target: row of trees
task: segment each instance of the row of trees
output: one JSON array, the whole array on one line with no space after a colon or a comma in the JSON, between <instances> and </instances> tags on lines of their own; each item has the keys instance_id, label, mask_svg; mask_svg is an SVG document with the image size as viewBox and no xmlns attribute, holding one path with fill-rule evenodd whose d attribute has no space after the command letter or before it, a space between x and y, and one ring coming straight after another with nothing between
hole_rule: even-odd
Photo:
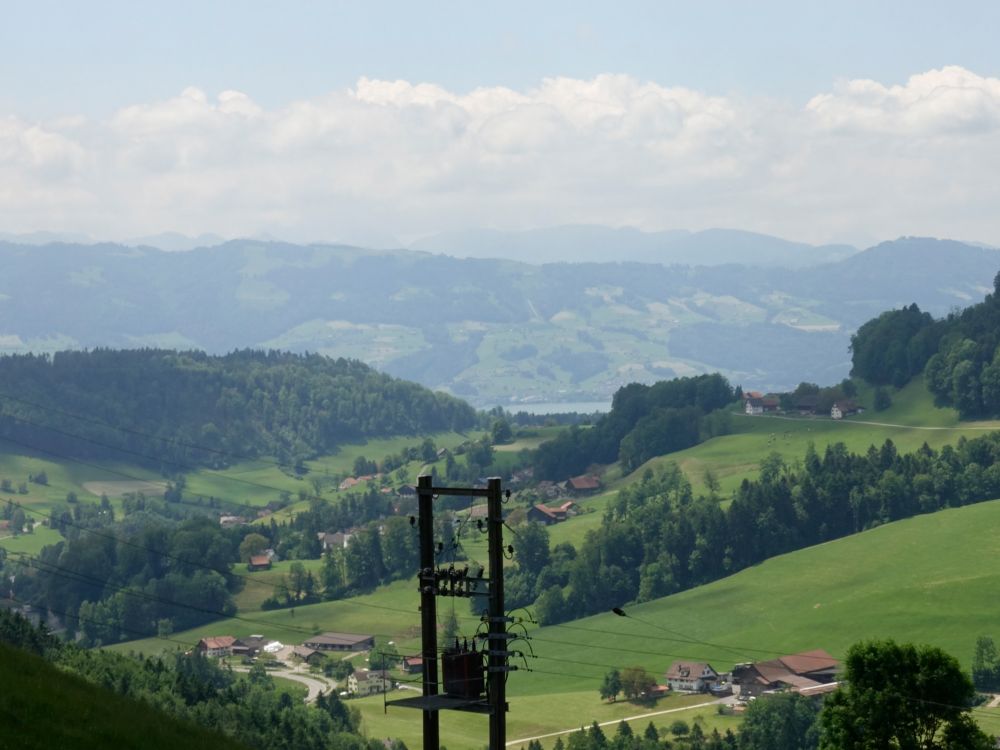
<instances>
[{"instance_id":1,"label":"row of trees","mask_svg":"<svg viewBox=\"0 0 1000 750\"><path fill-rule=\"evenodd\" d=\"M685 748L689 750L736 750L738 746L737 736L729 729L724 734L715 729L710 732L704 731L701 720L690 725L682 719L671 721L670 726L657 728L651 720L640 734L623 720L617 726L613 735L609 737L595 720L590 726L568 735L565 743L560 736L552 746L554 750L669 750L673 748ZM528 743L527 750L541 750L541 745L537 740Z\"/></svg>"},{"instance_id":2,"label":"row of trees","mask_svg":"<svg viewBox=\"0 0 1000 750\"><path fill-rule=\"evenodd\" d=\"M651 600L715 580L779 554L840 537L920 513L987 500L1000 495L1000 433L993 433L935 451L925 445L915 453L900 455L890 440L861 454L851 454L842 443L828 446L821 456L810 444L801 466L788 466L777 453L763 460L759 479L742 483L725 509L714 497L694 497L688 479L672 464L621 490L607 505L601 527L588 533L576 556L565 564L566 583L540 570L536 615L548 624L610 609L625 602Z\"/></svg>"}]
</instances>

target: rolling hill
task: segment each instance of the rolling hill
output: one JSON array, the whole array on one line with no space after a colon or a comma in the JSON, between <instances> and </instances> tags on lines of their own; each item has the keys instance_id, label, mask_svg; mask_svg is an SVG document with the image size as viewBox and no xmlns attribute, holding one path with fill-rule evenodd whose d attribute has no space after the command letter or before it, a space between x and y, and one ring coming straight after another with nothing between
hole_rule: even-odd
<instances>
[{"instance_id":1,"label":"rolling hill","mask_svg":"<svg viewBox=\"0 0 1000 750\"><path fill-rule=\"evenodd\" d=\"M516 232L482 229L449 232L424 238L410 245L411 249L460 257L505 258L533 264L579 262L632 262L706 266L731 264L794 267L805 267L844 259L858 251L849 245L815 246L752 232L729 229L712 229L696 232L682 230L649 232L627 227L615 228L591 225L569 225Z\"/></svg>"},{"instance_id":2,"label":"rolling hill","mask_svg":"<svg viewBox=\"0 0 1000 750\"><path fill-rule=\"evenodd\" d=\"M0 351L18 352L90 347L139 347L200 348L215 354L245 347L265 347L359 359L384 371L462 396L478 405L607 400L620 385L721 370L732 382L755 388L790 387L802 380L833 383L848 373L850 335L859 325L886 309L915 302L936 315L983 296L1000 266L1000 252L955 242L905 238L819 265L793 268L766 264L761 238L737 233L743 250L725 260L750 259L759 265L686 266L628 262L531 264L480 258L461 259L423 252L241 240L179 253L109 244L0 244ZM683 241L698 243L696 258L708 258L737 240L722 230L691 236ZM812 251L792 246L792 254Z\"/></svg>"},{"instance_id":3,"label":"rolling hill","mask_svg":"<svg viewBox=\"0 0 1000 750\"><path fill-rule=\"evenodd\" d=\"M668 702L651 709L603 703L597 694L602 677L609 670L638 664L659 676L677 659L707 661L721 671L739 662L760 660L820 647L841 658L850 644L864 638L885 638L934 644L956 655L968 669L978 635L1000 636L1000 605L993 594L1000 580L993 562L1000 551L1000 540L993 531L1000 522L1000 500L896 522L844 539L775 558L723 580L647 604L627 607L624 619L610 613L530 632L533 655L526 665L535 672L516 672L509 682L511 737L525 737L677 706ZM419 741L419 727L407 726L407 713L397 709L384 716L380 699L359 700L369 732L399 736L411 746ZM476 736L477 719L452 713L442 720L442 739L449 747L470 748L478 745L461 739ZM989 732L1000 732L1000 709L979 709L974 716ZM643 718L633 726L641 729L651 719Z\"/></svg>"}]
</instances>

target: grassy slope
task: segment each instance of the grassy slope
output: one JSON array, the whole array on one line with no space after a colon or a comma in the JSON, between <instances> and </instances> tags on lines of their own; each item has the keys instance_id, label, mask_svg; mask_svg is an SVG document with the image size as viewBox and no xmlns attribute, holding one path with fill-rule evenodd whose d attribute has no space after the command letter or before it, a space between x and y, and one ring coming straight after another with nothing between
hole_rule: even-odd
<instances>
[{"instance_id":1,"label":"grassy slope","mask_svg":"<svg viewBox=\"0 0 1000 750\"><path fill-rule=\"evenodd\" d=\"M730 669L734 663L819 647L841 657L851 643L862 638L887 637L936 644L959 657L968 668L976 637L985 633L1000 637L1000 602L993 594L1000 583L994 562L1000 552L1000 539L993 530L1000 524L1000 500L918 517L773 559L721 581L654 602L628 608L631 619L602 615L533 632L533 673L516 673L510 678L510 738L519 738L642 713L636 706L601 704L596 691L601 679L610 668L639 664L660 675L674 659L708 660L719 669ZM287 612L254 614L255 623L225 621L177 636L183 640L210 634L262 632L295 644L305 637L302 627L377 633L395 640L403 652L415 652L418 640L415 582L404 580L360 599L298 608L294 617ZM419 722L404 708L383 713L379 697L357 701L371 736L400 736L412 747L418 742ZM442 721L443 743L457 749L479 747L484 725L482 718L449 712ZM114 647L123 650L159 651L164 642L153 639ZM458 602L463 629L471 633L477 623ZM981 711L979 717L991 731L1000 731L1000 721ZM700 712L712 726L717 724L712 708ZM684 704L661 700L656 711ZM660 727L676 717L653 719ZM719 717L723 729L735 720ZM439 616L451 603L439 602Z\"/></svg>"},{"instance_id":2,"label":"grassy slope","mask_svg":"<svg viewBox=\"0 0 1000 750\"><path fill-rule=\"evenodd\" d=\"M961 436L975 437L990 429L1000 429L1000 422L961 422L955 409L937 409L921 378L917 378L900 391L893 393L893 405L884 412L869 411L862 415L839 421L823 417L800 417L778 418L769 416L747 417L741 414L734 415L732 434L713 439L688 449L652 459L624 477L617 465L607 466L603 477L606 490L595 496L578 500L582 507L591 512L549 528L551 543L569 542L578 546L583 540L587 531L599 527L604 506L621 488L638 481L647 469L655 469L669 463L677 463L692 483L695 494L707 493L704 480L706 470L710 469L720 481L721 497L727 497L746 478L756 478L761 460L776 451L790 464L801 460L810 441L821 453L829 443L843 442L852 451L864 453L871 445L880 445L887 439L893 440L900 452L914 451L926 441L933 449L954 442ZM872 390L862 384L860 396L863 402L871 403Z\"/></svg>"},{"instance_id":3,"label":"grassy slope","mask_svg":"<svg viewBox=\"0 0 1000 750\"><path fill-rule=\"evenodd\" d=\"M175 720L141 703L119 697L75 676L61 672L38 657L0 644L0 745L0 749L37 750L53 748L73 748L77 750L102 750L106 748L140 748L147 750L186 748L212 750L235 750L243 746L219 734Z\"/></svg>"},{"instance_id":4,"label":"grassy slope","mask_svg":"<svg viewBox=\"0 0 1000 750\"><path fill-rule=\"evenodd\" d=\"M400 581L381 587L374 593L349 599L267 612L249 612L237 618L222 620L173 635L170 642L155 638L132 641L109 647L114 650L152 654L158 653L165 649L182 648L184 643L194 645L201 637L223 635L243 636L259 633L284 643L299 644L310 635L325 631L335 631L373 634L385 640L395 640L403 650L404 644L419 642L420 615L418 609L419 602L415 580Z\"/></svg>"},{"instance_id":5,"label":"grassy slope","mask_svg":"<svg viewBox=\"0 0 1000 750\"><path fill-rule=\"evenodd\" d=\"M883 412L868 411L862 415L838 421L823 417L734 416L733 434L717 438L686 450L653 459L624 480L628 482L642 474L647 466L656 466L668 462L677 462L695 486L696 493L703 490L704 470L711 469L720 480L723 495L727 495L744 479L756 476L760 461L772 452L777 452L788 462L800 461L810 440L820 452L829 444L842 441L851 451L864 453L870 445L880 445L888 438L894 442L900 452L911 452L925 443L936 449L956 441L960 436L975 437L990 429L1000 429L1000 422L961 422L953 409L937 409L921 378L917 378L900 391L893 394L893 406Z\"/></svg>"},{"instance_id":6,"label":"grassy slope","mask_svg":"<svg viewBox=\"0 0 1000 750\"><path fill-rule=\"evenodd\" d=\"M631 610L634 620L600 616L537 632L533 675L515 674L511 680L511 738L636 714L635 706L605 706L597 700L596 688L607 669L639 663L661 673L673 658L709 659L724 669L739 661L820 646L840 655L857 638L889 635L939 644L968 663L976 635L988 633L1000 610L989 598L997 580L987 572L998 547L982 530L1000 521L1000 505L992 503L915 519L772 560L723 581ZM895 395L892 409L841 422L815 418L735 418L735 433L651 462L678 461L697 487L705 468L712 468L722 481L724 494L755 473L760 460L775 450L791 462L800 459L809 440L821 451L826 444L841 440L856 452L891 438L903 452L927 443L935 447L983 432L984 424L960 424L954 412L934 409L923 383L916 381ZM419 619L414 581L398 582L359 599L249 615L250 620L222 621L175 637L192 642L203 635L264 633L290 643L300 643L307 633L328 630L371 632L396 641L403 653L417 648ZM600 511L617 489L639 477L644 469L622 478L613 467L607 474L609 491L582 503L595 511L550 529L552 541L580 542L586 530L600 523ZM371 734L401 736L411 745L418 741L416 716L400 708L383 715L379 698L358 701ZM451 748L481 745L480 718L450 713L443 736ZM165 642L151 639L115 647L126 650L160 651ZM462 608L463 628L471 632L475 625ZM862 424L869 421L891 423L902 427ZM257 604L247 592L244 606Z\"/></svg>"},{"instance_id":7,"label":"grassy slope","mask_svg":"<svg viewBox=\"0 0 1000 750\"><path fill-rule=\"evenodd\" d=\"M934 644L957 656L968 669L976 637L986 633L1000 638L1000 602L994 595L1000 583L995 561L1000 553L1000 500L907 520L777 558L718 582L654 602L628 608L630 618L601 615L533 632L534 673L514 673L508 686L511 694L510 737L517 738L641 713L635 706L601 704L596 693L602 677L610 668L638 664L661 675L674 659L708 660L718 669L730 669L736 662L758 660L812 648L823 648L840 657L858 639L880 637ZM383 718L380 701L359 701L369 731L375 736L394 734L416 743L419 729L407 730L405 710L396 708ZM442 742L454 748L477 747L476 718L450 713L442 721ZM982 710L975 714L988 731L1000 732L1000 712ZM711 718L713 709L698 712ZM657 710L672 706L662 701Z\"/></svg>"},{"instance_id":8,"label":"grassy slope","mask_svg":"<svg viewBox=\"0 0 1000 750\"><path fill-rule=\"evenodd\" d=\"M304 480L290 476L268 460L241 462L223 471L201 470L187 474L187 494L191 502L198 502L196 495L216 498L238 504L262 506L278 498L283 489L295 496L301 490L311 494L314 490L308 479L350 473L355 458L360 455L379 461L387 455L397 453L404 447L419 445L422 439L415 436L401 436L354 445L345 445L338 453L307 462L310 469ZM122 462L66 459L27 450L22 446L0 441L0 478L11 479L15 488L30 475L44 471L48 477L48 486L30 483L28 495L0 493L0 502L11 500L29 509L28 516L40 523L53 509L64 507L67 494L72 491L84 502L95 502L99 499L83 486L89 482L128 482L135 479L162 482L164 478L155 472ZM17 539L7 536L0 538L0 547L35 554L42 546L58 541L52 532L39 528L35 535L25 535ZM432 435L438 447L454 447L470 437L459 433L450 432ZM295 511L299 504L294 504L275 516L279 523ZM412 480L421 467L420 462L412 462L406 468ZM335 499L339 493L327 486L322 492L325 497ZM120 509L121 497L110 495L115 510Z\"/></svg>"}]
</instances>

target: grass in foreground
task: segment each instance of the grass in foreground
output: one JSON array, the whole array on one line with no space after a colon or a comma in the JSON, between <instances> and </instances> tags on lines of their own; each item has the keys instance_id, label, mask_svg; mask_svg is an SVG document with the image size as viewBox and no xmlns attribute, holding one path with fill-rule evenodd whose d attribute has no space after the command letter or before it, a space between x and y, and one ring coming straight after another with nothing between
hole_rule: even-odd
<instances>
[{"instance_id":1,"label":"grass in foreground","mask_svg":"<svg viewBox=\"0 0 1000 750\"><path fill-rule=\"evenodd\" d=\"M73 675L62 672L38 657L0 644L0 740L0 750L48 750L52 748L73 748L77 750L103 750L107 748L141 748L148 750L185 748L211 750L238 750L244 746L220 734L176 720L141 703L115 695Z\"/></svg>"}]
</instances>

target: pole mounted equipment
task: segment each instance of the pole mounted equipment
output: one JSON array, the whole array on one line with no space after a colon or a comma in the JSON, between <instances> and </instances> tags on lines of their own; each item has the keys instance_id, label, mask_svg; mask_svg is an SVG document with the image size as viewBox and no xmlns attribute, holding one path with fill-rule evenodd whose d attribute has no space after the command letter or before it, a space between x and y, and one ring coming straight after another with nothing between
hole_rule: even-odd
<instances>
[{"instance_id":1,"label":"pole mounted equipment","mask_svg":"<svg viewBox=\"0 0 1000 750\"><path fill-rule=\"evenodd\" d=\"M440 750L439 711L454 710L487 714L489 718L489 750L506 750L506 681L508 673L518 668L508 664L509 657L518 653L509 650L508 644L513 635L506 630L512 619L504 613L503 562L509 551L503 545L503 523L502 506L505 500L499 477L488 478L486 488L466 487L433 487L431 475L419 476L417 487L420 552L419 590L421 604L423 684L422 696L387 702L389 706L416 708L423 712L423 750ZM433 499L441 495L484 497L487 502L488 565L487 592L480 591L484 571L470 572L469 566L459 569L453 563L445 568L438 567L435 560L437 550L433 537ZM437 646L436 596L459 597L488 597L488 606L484 617L486 648L477 652L474 637L472 648L456 643L442 654L445 692L439 693Z\"/></svg>"}]
</instances>

